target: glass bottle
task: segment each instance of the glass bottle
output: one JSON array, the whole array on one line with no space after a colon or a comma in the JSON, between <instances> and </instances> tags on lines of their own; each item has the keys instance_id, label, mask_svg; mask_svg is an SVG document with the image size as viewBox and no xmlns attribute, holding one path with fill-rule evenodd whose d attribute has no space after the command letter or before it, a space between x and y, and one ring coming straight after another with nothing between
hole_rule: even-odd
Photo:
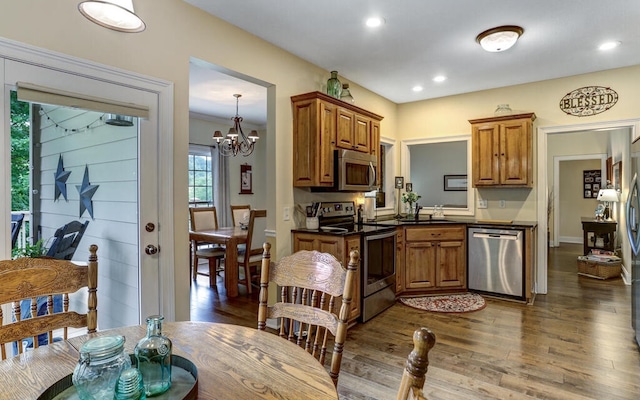
<instances>
[{"instance_id":1,"label":"glass bottle","mask_svg":"<svg viewBox=\"0 0 640 400\"><path fill-rule=\"evenodd\" d=\"M100 337L88 340L80 347L80 357L72 376L72 381L80 400L113 400L115 387L121 372L131 367L131 361L129 356L125 354L124 349L125 337L118 335Z\"/></svg>"},{"instance_id":2,"label":"glass bottle","mask_svg":"<svg viewBox=\"0 0 640 400\"><path fill-rule=\"evenodd\" d=\"M494 113L495 116L511 115L512 114L512 110L509 106L509 104L499 104L496 109Z\"/></svg>"},{"instance_id":3,"label":"glass bottle","mask_svg":"<svg viewBox=\"0 0 640 400\"><path fill-rule=\"evenodd\" d=\"M147 336L139 341L134 350L135 357L137 361L137 366L142 374L144 384L147 397L155 396L166 392L171 386L171 362L172 344L169 338L162 335L162 324L164 317L160 315L153 315L146 318L147 326Z\"/></svg>"},{"instance_id":4,"label":"glass bottle","mask_svg":"<svg viewBox=\"0 0 640 400\"><path fill-rule=\"evenodd\" d=\"M331 76L327 83L327 94L335 98L340 99L342 92L342 85L337 76L338 72L336 71L331 71Z\"/></svg>"}]
</instances>

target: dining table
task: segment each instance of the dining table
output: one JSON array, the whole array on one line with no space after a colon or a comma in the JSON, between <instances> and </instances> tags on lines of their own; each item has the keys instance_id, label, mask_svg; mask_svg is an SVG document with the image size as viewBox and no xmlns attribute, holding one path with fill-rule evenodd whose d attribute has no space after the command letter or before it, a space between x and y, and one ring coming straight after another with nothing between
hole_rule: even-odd
<instances>
[{"instance_id":1,"label":"dining table","mask_svg":"<svg viewBox=\"0 0 640 400\"><path fill-rule=\"evenodd\" d=\"M224 245L225 247L225 262L224 283L226 292L228 297L238 297L238 253L237 249L238 245L247 243L247 230L239 227L221 227L217 229L196 231L190 230L189 237L191 241L198 241Z\"/></svg>"},{"instance_id":2,"label":"dining table","mask_svg":"<svg viewBox=\"0 0 640 400\"><path fill-rule=\"evenodd\" d=\"M270 332L242 326L219 323L183 321L163 323L161 333L172 341L172 354L185 358L195 365L197 372L197 398L205 400L247 399L334 400L338 399L337 391L327 371L313 356L300 347ZM7 400L35 399L59 380L72 373L79 357L79 348L88 340L99 336L120 335L125 337L125 352L132 354L136 343L146 335L146 325L116 328L80 336L34 349L23 354L0 362L0 398Z\"/></svg>"}]
</instances>

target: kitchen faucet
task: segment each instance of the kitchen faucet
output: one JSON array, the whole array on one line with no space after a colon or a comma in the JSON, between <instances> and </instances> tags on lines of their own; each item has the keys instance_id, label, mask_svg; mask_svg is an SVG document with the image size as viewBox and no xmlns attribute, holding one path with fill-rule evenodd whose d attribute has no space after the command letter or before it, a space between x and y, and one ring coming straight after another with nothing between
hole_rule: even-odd
<instances>
[{"instance_id":1,"label":"kitchen faucet","mask_svg":"<svg viewBox=\"0 0 640 400\"><path fill-rule=\"evenodd\" d=\"M414 219L417 220L419 219L419 211L424 207L420 206L416 201L415 210L415 212Z\"/></svg>"}]
</instances>

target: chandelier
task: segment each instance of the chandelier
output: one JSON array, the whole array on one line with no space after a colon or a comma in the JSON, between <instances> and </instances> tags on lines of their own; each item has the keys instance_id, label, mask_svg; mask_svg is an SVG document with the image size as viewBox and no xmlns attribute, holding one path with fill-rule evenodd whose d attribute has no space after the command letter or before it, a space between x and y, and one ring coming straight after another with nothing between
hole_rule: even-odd
<instances>
[{"instance_id":1,"label":"chandelier","mask_svg":"<svg viewBox=\"0 0 640 400\"><path fill-rule=\"evenodd\" d=\"M234 122L234 126L230 128L225 138L220 131L215 131L213 137L217 144L217 148L220 154L224 156L236 156L240 154L244 156L248 156L253 152L255 143L259 138L257 130L252 130L249 135L245 135L240 124L244 119L238 115L238 105L241 94L236 94L232 95L236 98L236 115L232 118Z\"/></svg>"}]
</instances>

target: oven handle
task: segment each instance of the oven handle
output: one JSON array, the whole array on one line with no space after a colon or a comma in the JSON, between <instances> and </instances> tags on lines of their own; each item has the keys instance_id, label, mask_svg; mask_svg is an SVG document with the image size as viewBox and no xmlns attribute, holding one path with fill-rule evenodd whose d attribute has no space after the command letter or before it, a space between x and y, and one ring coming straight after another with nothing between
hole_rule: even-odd
<instances>
[{"instance_id":1,"label":"oven handle","mask_svg":"<svg viewBox=\"0 0 640 400\"><path fill-rule=\"evenodd\" d=\"M395 229L392 231L379 233L369 234L364 234L363 236L364 240L368 241L382 239L388 238L392 236L396 237L396 233Z\"/></svg>"}]
</instances>

